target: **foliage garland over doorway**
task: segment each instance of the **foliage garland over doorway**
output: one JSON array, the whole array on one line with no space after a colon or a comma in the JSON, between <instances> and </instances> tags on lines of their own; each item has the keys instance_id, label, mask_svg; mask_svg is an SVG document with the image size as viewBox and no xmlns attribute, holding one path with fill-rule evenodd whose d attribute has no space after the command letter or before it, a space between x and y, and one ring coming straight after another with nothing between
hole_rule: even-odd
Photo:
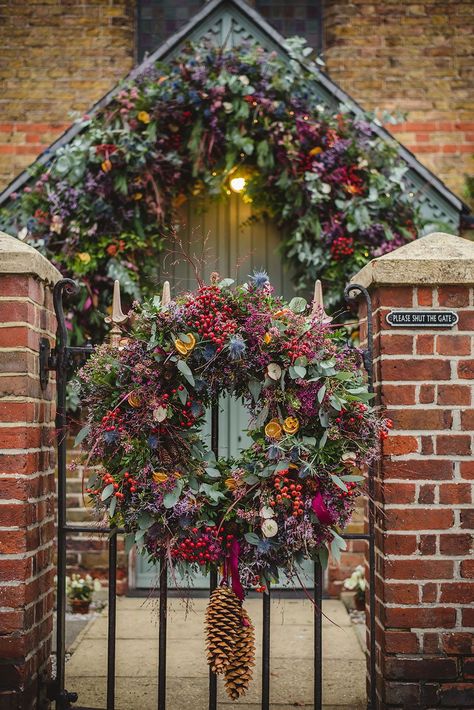
<instances>
[{"instance_id":1,"label":"foliage garland over doorway","mask_svg":"<svg viewBox=\"0 0 474 710\"><path fill-rule=\"evenodd\" d=\"M304 287L321 277L326 283L329 305L337 305L343 283L371 258L394 249L417 235L422 223L417 207L408 199L402 179L407 169L393 144L374 135L370 122L343 110L334 115L324 105L314 104L313 73L305 58L309 50L297 38L289 43L290 62L253 45L227 51L207 45L190 46L167 65L156 64L121 88L114 100L93 117L84 116L82 133L58 151L48 166L40 168L31 184L15 195L1 217L4 228L21 232L68 275L84 281L89 292L81 304L82 327L98 324L96 307L108 300L112 279L119 277L125 290L134 297L150 295L156 287L156 256L175 225L178 206L187 200L229 195L231 179L239 177L246 182L242 198L252 203L255 216L270 216L282 229L284 254L292 265L298 287Z\"/></svg>"}]
</instances>

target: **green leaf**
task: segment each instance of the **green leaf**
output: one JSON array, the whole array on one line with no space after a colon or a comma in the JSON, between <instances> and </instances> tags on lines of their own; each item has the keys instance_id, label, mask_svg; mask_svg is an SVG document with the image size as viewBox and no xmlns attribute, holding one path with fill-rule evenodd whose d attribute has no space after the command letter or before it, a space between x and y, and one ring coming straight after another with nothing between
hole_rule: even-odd
<instances>
[{"instance_id":1,"label":"green leaf","mask_svg":"<svg viewBox=\"0 0 474 710\"><path fill-rule=\"evenodd\" d=\"M262 385L261 382L255 379L250 379L248 383L248 388L252 396L255 403L258 401L262 389Z\"/></svg>"},{"instance_id":2,"label":"green leaf","mask_svg":"<svg viewBox=\"0 0 474 710\"><path fill-rule=\"evenodd\" d=\"M326 428L319 442L319 448L320 450L323 449L326 444L328 436L328 432Z\"/></svg>"},{"instance_id":3,"label":"green leaf","mask_svg":"<svg viewBox=\"0 0 474 710\"><path fill-rule=\"evenodd\" d=\"M222 476L221 475L220 471L216 468L210 467L206 467L205 471L208 476L212 478L219 478Z\"/></svg>"},{"instance_id":4,"label":"green leaf","mask_svg":"<svg viewBox=\"0 0 474 710\"><path fill-rule=\"evenodd\" d=\"M90 425L86 425L80 430L75 438L74 443L74 447L76 447L80 445L88 435L90 433L91 427Z\"/></svg>"},{"instance_id":5,"label":"green leaf","mask_svg":"<svg viewBox=\"0 0 474 710\"><path fill-rule=\"evenodd\" d=\"M322 546L324 547L319 548L318 553L319 560L322 568L323 568L323 570L327 569L329 558L329 554L328 550L326 546Z\"/></svg>"},{"instance_id":6,"label":"green leaf","mask_svg":"<svg viewBox=\"0 0 474 710\"><path fill-rule=\"evenodd\" d=\"M153 516L149 513L144 511L138 516L138 525L139 529L145 531L150 528L154 524L154 520Z\"/></svg>"},{"instance_id":7,"label":"green leaf","mask_svg":"<svg viewBox=\"0 0 474 710\"><path fill-rule=\"evenodd\" d=\"M125 553L128 555L133 547L135 543L135 536L133 533L130 533L126 534L124 539L125 547Z\"/></svg>"},{"instance_id":8,"label":"green leaf","mask_svg":"<svg viewBox=\"0 0 474 710\"><path fill-rule=\"evenodd\" d=\"M346 541L341 537L334 531L332 531L333 535L334 536L330 546L331 548L331 553L335 561L339 562L341 558L341 551L346 550L347 546Z\"/></svg>"},{"instance_id":9,"label":"green leaf","mask_svg":"<svg viewBox=\"0 0 474 710\"><path fill-rule=\"evenodd\" d=\"M284 470L287 470L290 462L287 460L281 460L277 465L275 468L275 473L278 473Z\"/></svg>"},{"instance_id":10,"label":"green leaf","mask_svg":"<svg viewBox=\"0 0 474 710\"><path fill-rule=\"evenodd\" d=\"M347 475L341 475L340 477L342 481L349 482L362 482L365 480L364 476L358 475L349 475L345 474Z\"/></svg>"},{"instance_id":11,"label":"green leaf","mask_svg":"<svg viewBox=\"0 0 474 710\"><path fill-rule=\"evenodd\" d=\"M331 474L331 478L335 485L336 485L341 489L346 492L348 491L347 487L340 477L335 474Z\"/></svg>"},{"instance_id":12,"label":"green leaf","mask_svg":"<svg viewBox=\"0 0 474 710\"><path fill-rule=\"evenodd\" d=\"M293 298L292 298L289 304L289 308L295 313L301 313L305 310L307 306L307 300L301 297L295 297Z\"/></svg>"},{"instance_id":13,"label":"green leaf","mask_svg":"<svg viewBox=\"0 0 474 710\"><path fill-rule=\"evenodd\" d=\"M177 368L183 375L192 387L196 386L193 374L191 370L185 361L180 359L177 363Z\"/></svg>"},{"instance_id":14,"label":"green leaf","mask_svg":"<svg viewBox=\"0 0 474 710\"><path fill-rule=\"evenodd\" d=\"M249 532L250 533L245 533L244 537L247 542L252 545L256 545L256 546L260 544L261 540L255 533Z\"/></svg>"},{"instance_id":15,"label":"green leaf","mask_svg":"<svg viewBox=\"0 0 474 710\"><path fill-rule=\"evenodd\" d=\"M324 383L321 388L318 390L317 397L319 403L321 404L325 396L326 392L326 386Z\"/></svg>"},{"instance_id":16,"label":"green leaf","mask_svg":"<svg viewBox=\"0 0 474 710\"><path fill-rule=\"evenodd\" d=\"M257 476L253 473L249 473L243 476L243 478L245 482L251 485L255 484L259 481L259 477Z\"/></svg>"},{"instance_id":17,"label":"green leaf","mask_svg":"<svg viewBox=\"0 0 474 710\"><path fill-rule=\"evenodd\" d=\"M230 286L234 284L234 279L230 278L225 278L221 280L218 285L221 289L229 288Z\"/></svg>"},{"instance_id":18,"label":"green leaf","mask_svg":"<svg viewBox=\"0 0 474 710\"><path fill-rule=\"evenodd\" d=\"M177 393L180 400L183 405L185 405L187 401L188 396L188 392L186 388L184 386L183 389L178 389Z\"/></svg>"},{"instance_id":19,"label":"green leaf","mask_svg":"<svg viewBox=\"0 0 474 710\"><path fill-rule=\"evenodd\" d=\"M114 496L112 499L110 504L108 508L108 513L110 517L113 517L114 514L116 509L117 502L117 498Z\"/></svg>"},{"instance_id":20,"label":"green leaf","mask_svg":"<svg viewBox=\"0 0 474 710\"><path fill-rule=\"evenodd\" d=\"M114 485L112 484L108 484L103 490L101 494L101 500L104 501L112 495L114 491Z\"/></svg>"},{"instance_id":21,"label":"green leaf","mask_svg":"<svg viewBox=\"0 0 474 710\"><path fill-rule=\"evenodd\" d=\"M173 507L178 501L181 494L182 489L183 485L183 481L179 480L173 490L165 495L163 499L163 504L165 508L169 509Z\"/></svg>"},{"instance_id":22,"label":"green leaf","mask_svg":"<svg viewBox=\"0 0 474 710\"><path fill-rule=\"evenodd\" d=\"M298 378L304 378L306 374L306 368L295 364L293 367L293 369L296 374Z\"/></svg>"}]
</instances>

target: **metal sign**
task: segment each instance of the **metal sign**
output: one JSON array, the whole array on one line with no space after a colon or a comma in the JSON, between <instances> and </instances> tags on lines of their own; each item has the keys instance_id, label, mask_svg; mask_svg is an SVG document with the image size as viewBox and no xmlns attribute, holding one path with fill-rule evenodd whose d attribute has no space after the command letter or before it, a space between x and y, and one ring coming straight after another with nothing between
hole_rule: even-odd
<instances>
[{"instance_id":1,"label":"metal sign","mask_svg":"<svg viewBox=\"0 0 474 710\"><path fill-rule=\"evenodd\" d=\"M456 312L448 310L437 310L433 309L427 310L393 310L388 313L386 317L387 323L393 327L445 328L450 328L457 324L459 318Z\"/></svg>"}]
</instances>

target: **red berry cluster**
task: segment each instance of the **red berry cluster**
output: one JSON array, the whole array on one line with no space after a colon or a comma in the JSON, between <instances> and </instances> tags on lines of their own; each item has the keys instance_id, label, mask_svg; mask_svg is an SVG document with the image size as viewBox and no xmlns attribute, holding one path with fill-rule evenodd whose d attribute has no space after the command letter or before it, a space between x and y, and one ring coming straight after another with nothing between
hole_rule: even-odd
<instances>
[{"instance_id":1,"label":"red berry cluster","mask_svg":"<svg viewBox=\"0 0 474 710\"><path fill-rule=\"evenodd\" d=\"M337 494L340 499L350 498L356 496L358 492L356 482L346 482L347 491L343 491L343 490L338 488Z\"/></svg>"},{"instance_id":2,"label":"red berry cluster","mask_svg":"<svg viewBox=\"0 0 474 710\"><path fill-rule=\"evenodd\" d=\"M299 483L295 483L289 476L285 475L289 470L280 472L275 478L273 482L274 491L273 496L268 503L272 507L283 504L286 508L291 506L293 516L296 517L302 516L304 512L304 503L302 494L303 486Z\"/></svg>"},{"instance_id":3,"label":"red berry cluster","mask_svg":"<svg viewBox=\"0 0 474 710\"><path fill-rule=\"evenodd\" d=\"M393 428L393 421L389 419L385 419L385 426L386 428L381 430L380 433L380 438L383 440L387 439L389 435L389 430Z\"/></svg>"},{"instance_id":4,"label":"red berry cluster","mask_svg":"<svg viewBox=\"0 0 474 710\"><path fill-rule=\"evenodd\" d=\"M102 423L104 430L108 432L118 430L116 431L123 432L125 428L122 426L123 418L118 411L109 411L102 419Z\"/></svg>"},{"instance_id":5,"label":"red berry cluster","mask_svg":"<svg viewBox=\"0 0 474 710\"><path fill-rule=\"evenodd\" d=\"M299 357L305 356L308 357L311 355L311 347L309 343L302 340L300 336L293 337L282 345L286 349L286 353L290 360L292 363ZM291 335L291 331L287 331L286 335Z\"/></svg>"},{"instance_id":6,"label":"red berry cluster","mask_svg":"<svg viewBox=\"0 0 474 710\"><path fill-rule=\"evenodd\" d=\"M344 423L346 425L353 425L364 418L364 412L366 412L368 408L364 403L359 403L354 406L354 411L349 412L344 408L341 409L340 414L335 420L336 424ZM351 415L345 418L345 416L343 416L347 414Z\"/></svg>"},{"instance_id":7,"label":"red berry cluster","mask_svg":"<svg viewBox=\"0 0 474 710\"><path fill-rule=\"evenodd\" d=\"M264 593L266 590L266 586L261 584L259 576L255 576L253 579L253 584L255 587L255 591L259 593Z\"/></svg>"},{"instance_id":8,"label":"red berry cluster","mask_svg":"<svg viewBox=\"0 0 474 710\"><path fill-rule=\"evenodd\" d=\"M223 548L230 548L232 541L233 535L229 534L217 533L217 528L214 526L208 526L200 529L196 527L192 529L192 536L187 537L177 544L171 553L174 558L188 562L196 562L201 565L221 561L223 557Z\"/></svg>"},{"instance_id":9,"label":"red berry cluster","mask_svg":"<svg viewBox=\"0 0 474 710\"><path fill-rule=\"evenodd\" d=\"M351 256L354 252L354 242L352 237L348 237L340 236L335 239L332 243L330 249L332 255L335 260L339 260L346 256Z\"/></svg>"},{"instance_id":10,"label":"red berry cluster","mask_svg":"<svg viewBox=\"0 0 474 710\"><path fill-rule=\"evenodd\" d=\"M226 302L218 288L214 286L206 286L199 289L195 298L187 304L189 314L194 320L194 326L203 340L209 340L217 346L217 352L221 351L228 336L235 332L237 328L237 324L233 318L233 313L232 309Z\"/></svg>"},{"instance_id":11,"label":"red berry cluster","mask_svg":"<svg viewBox=\"0 0 474 710\"><path fill-rule=\"evenodd\" d=\"M106 472L102 476L102 484L96 489L86 488L86 492L92 495L97 495L101 494L104 487L112 483L114 490L114 495L119 502L123 500L128 489L130 493L134 493L138 489L136 488L137 480L128 472L124 472L124 477L121 483L116 482L112 475Z\"/></svg>"}]
</instances>

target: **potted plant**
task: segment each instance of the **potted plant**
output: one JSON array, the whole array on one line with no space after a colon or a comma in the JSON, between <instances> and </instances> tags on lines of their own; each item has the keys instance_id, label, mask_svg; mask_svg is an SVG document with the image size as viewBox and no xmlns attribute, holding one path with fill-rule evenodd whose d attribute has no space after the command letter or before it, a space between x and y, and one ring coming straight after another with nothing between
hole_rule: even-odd
<instances>
[{"instance_id":1,"label":"potted plant","mask_svg":"<svg viewBox=\"0 0 474 710\"><path fill-rule=\"evenodd\" d=\"M354 570L350 577L346 578L343 585L345 590L349 590L354 592L354 602L356 610L363 611L365 608L365 597L366 583L364 569L363 565L358 565Z\"/></svg>"},{"instance_id":2,"label":"potted plant","mask_svg":"<svg viewBox=\"0 0 474 710\"><path fill-rule=\"evenodd\" d=\"M66 593L73 613L88 614L93 592L101 588L99 580L94 579L89 575L82 577L78 574L72 574L71 577L66 577Z\"/></svg>"}]
</instances>

